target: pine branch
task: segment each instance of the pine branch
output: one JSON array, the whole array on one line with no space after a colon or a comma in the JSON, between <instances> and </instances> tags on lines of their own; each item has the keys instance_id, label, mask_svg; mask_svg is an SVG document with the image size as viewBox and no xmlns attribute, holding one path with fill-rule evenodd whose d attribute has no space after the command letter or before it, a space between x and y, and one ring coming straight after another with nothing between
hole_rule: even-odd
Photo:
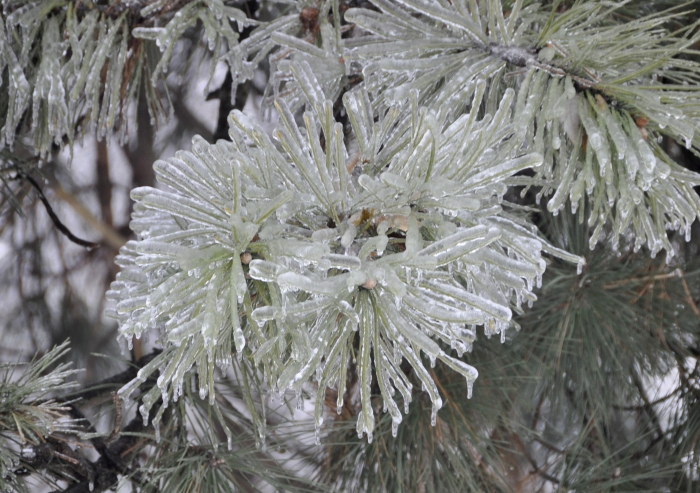
<instances>
[{"instance_id":1,"label":"pine branch","mask_svg":"<svg viewBox=\"0 0 700 493\"><path fill-rule=\"evenodd\" d=\"M136 378L138 371L149 363L163 351L155 350L152 352L143 356L129 366L129 368L118 374L108 377L85 388L75 392L66 395L62 398L64 402L81 403L90 403L87 405L93 405L93 400L110 396L114 390L119 388Z\"/></svg>"},{"instance_id":2,"label":"pine branch","mask_svg":"<svg viewBox=\"0 0 700 493\"><path fill-rule=\"evenodd\" d=\"M98 219L80 202L78 198L66 191L56 182L52 184L52 189L54 196L66 203L89 225L97 230L104 239L105 244L109 245L112 249L117 250L123 246L128 240L123 236L110 225Z\"/></svg>"},{"instance_id":3,"label":"pine branch","mask_svg":"<svg viewBox=\"0 0 700 493\"><path fill-rule=\"evenodd\" d=\"M27 181L35 190L52 222L58 231L72 242L89 250L92 250L100 247L100 244L81 239L74 235L60 220L54 211L51 205L36 180L24 172L19 172L17 177Z\"/></svg>"},{"instance_id":4,"label":"pine branch","mask_svg":"<svg viewBox=\"0 0 700 493\"><path fill-rule=\"evenodd\" d=\"M499 3L486 6L488 22L481 20L478 7L438 7L416 0L401 2L401 6L377 0L382 14L363 9L350 9L345 16L374 36L360 36L344 58L366 66L367 87L383 105L403 101L413 89L421 95L421 103L452 118L469 109L469 97L480 90L479 80L489 81L485 98L487 110L492 112L507 86L503 74L507 65L526 68L525 76L510 74L518 91L514 115L514 138L526 148L544 154L545 164L537 169L531 187L543 184L536 198L551 195L546 207L557 213L569 202L573 213L587 214L589 226L596 228L591 243L597 243L606 223L614 226L613 248L619 248L619 238L632 234L637 238L636 249L646 243L653 255L662 249L674 253L666 237L666 229L681 229L689 236L691 222L700 214L700 202L692 187L700 178L676 165L654 141L662 134L691 148L697 130L697 92L694 88L699 71L690 47L700 36L692 23L675 32L655 31L667 21L688 15L675 9L622 22L614 15L620 6L578 3L568 7L527 6L517 1L506 21ZM425 32L431 33L423 44L413 41L425 37ZM411 12L421 20L406 21ZM583 210L587 195L591 210Z\"/></svg>"},{"instance_id":5,"label":"pine branch","mask_svg":"<svg viewBox=\"0 0 700 493\"><path fill-rule=\"evenodd\" d=\"M53 402L60 406L66 416L71 418L84 432L91 436L89 442L101 456L94 461L88 461L82 455L63 444L56 438L50 437L47 442L23 448L20 458L24 465L37 470L52 464L52 469L58 474L65 474L64 468L71 469L82 479L75 478L64 491L99 491L105 491L113 487L117 482L117 475L133 475L137 481L141 475L130 470L122 456L123 452L129 450L132 455L140 450L133 448L139 438L133 434L142 432L145 428L141 419L134 419L120 431L116 427L114 436L109 442L103 439L79 407L84 407L91 401L110 392L110 390L123 385L133 378L138 370L160 353L155 352L142 358L126 371L103 380L84 389L67 395L59 399L53 398L43 403L38 403L39 407ZM15 474L24 474L24 467L17 470ZM142 447L148 445L147 441L142 441Z\"/></svg>"},{"instance_id":6,"label":"pine branch","mask_svg":"<svg viewBox=\"0 0 700 493\"><path fill-rule=\"evenodd\" d=\"M271 33L265 24L248 17L245 12L217 0L194 2L190 0L134 2L86 2L82 1L27 3L22 0L5 2L0 36L6 48L0 56L0 67L11 67L9 81L0 94L0 107L7 108L0 138L0 148L11 148L18 139L33 143L34 152L44 158L56 147L72 146L74 141L87 131L94 132L99 140L114 132L122 144L128 137L127 108L139 99L142 90L146 95L153 123L164 123L169 112L163 73L167 72L176 47L184 37L193 36L193 43L187 45L183 58L187 58L206 40L206 46L216 59L221 56L229 62L235 85L252 78L254 68L247 60L255 56ZM294 30L299 20L288 18L272 27L279 31ZM259 33L254 42L244 42L251 32ZM32 23L27 35L23 34L24 22ZM150 44L157 44L163 50L151 49ZM251 16L256 12L248 5Z\"/></svg>"},{"instance_id":7,"label":"pine branch","mask_svg":"<svg viewBox=\"0 0 700 493\"><path fill-rule=\"evenodd\" d=\"M661 9L668 2L572 2L385 0L362 2L333 0L287 7L248 1L246 13L218 0L86 4L59 2L17 9L12 1L0 33L7 41L0 62L8 82L0 98L5 117L3 145L30 138L38 155L68 144L92 125L98 136L125 129L126 107L139 97L143 78L151 118L172 111L162 75L179 55L177 40L190 40L181 53L189 59L200 42L230 69L221 88L209 95L221 99L214 145L196 136L191 149L154 165L159 185L135 188L132 228L139 238L124 245L117 260L122 269L108 294L121 339L131 342L155 330L163 352L151 355L141 370L126 372L73 396L108 401L114 384L120 384L112 433L99 435L74 402L55 402L52 411L82 422L100 458L90 463L54 436L33 451L38 464L52 456L60 467L51 471L78 491L110 487L118 475L131 475L144 490L218 491L222 486L251 491L257 476L277 487L304 487L252 444L285 443L271 430L266 395L294 391L299 406L313 393L317 441L327 444L314 459L328 488L363 491L507 491L533 489L656 491L693 487L700 432L697 373L687 362L698 353L700 284L692 275L696 244L683 245L700 213L699 175L686 168L688 156L699 154L700 102L699 24L685 8ZM264 103L274 105L279 121L272 136L241 111L257 67L270 67ZM152 439L141 422L132 443L122 442L121 405L137 390L140 417L153 425ZM680 376L667 396L656 399L647 387L675 371ZM146 460L129 461L147 443L152 451ZM652 259L665 249L666 264ZM341 417L330 422L334 403Z\"/></svg>"}]
</instances>

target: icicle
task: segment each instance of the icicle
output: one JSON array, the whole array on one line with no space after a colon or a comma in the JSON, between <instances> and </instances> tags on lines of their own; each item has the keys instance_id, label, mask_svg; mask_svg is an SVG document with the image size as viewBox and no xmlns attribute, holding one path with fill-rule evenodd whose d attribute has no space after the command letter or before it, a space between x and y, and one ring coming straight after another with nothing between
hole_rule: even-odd
<instances>
[{"instance_id":1,"label":"icicle","mask_svg":"<svg viewBox=\"0 0 700 493\"><path fill-rule=\"evenodd\" d=\"M343 247L347 249L351 245L354 240L357 233L357 228L353 225L349 225L347 229L341 238L341 242L340 242Z\"/></svg>"},{"instance_id":2,"label":"icicle","mask_svg":"<svg viewBox=\"0 0 700 493\"><path fill-rule=\"evenodd\" d=\"M303 409L303 402L302 397L301 390L297 390L296 393L296 409L300 411Z\"/></svg>"},{"instance_id":3,"label":"icicle","mask_svg":"<svg viewBox=\"0 0 700 493\"><path fill-rule=\"evenodd\" d=\"M148 409L145 405L141 405L139 408L139 412L141 413L143 421L143 426L146 427L148 426L149 414L150 409Z\"/></svg>"}]
</instances>

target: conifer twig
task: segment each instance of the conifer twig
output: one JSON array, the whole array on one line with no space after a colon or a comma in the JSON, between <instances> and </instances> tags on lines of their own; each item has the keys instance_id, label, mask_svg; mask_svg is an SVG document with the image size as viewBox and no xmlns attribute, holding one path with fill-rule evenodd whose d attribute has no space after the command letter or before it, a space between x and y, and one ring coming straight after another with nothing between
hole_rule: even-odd
<instances>
[{"instance_id":1,"label":"conifer twig","mask_svg":"<svg viewBox=\"0 0 700 493\"><path fill-rule=\"evenodd\" d=\"M616 288L627 284L639 282L644 282L668 279L676 277L683 277L682 273L678 268L672 272L665 274L656 274L648 276L630 278L605 284L603 285L603 289L607 290Z\"/></svg>"},{"instance_id":2,"label":"conifer twig","mask_svg":"<svg viewBox=\"0 0 700 493\"><path fill-rule=\"evenodd\" d=\"M90 226L96 229L102 236L105 244L117 250L126 244L127 239L114 229L115 228L94 216L77 198L70 193L66 191L58 184L54 184L52 188L56 197L65 202Z\"/></svg>"},{"instance_id":3,"label":"conifer twig","mask_svg":"<svg viewBox=\"0 0 700 493\"><path fill-rule=\"evenodd\" d=\"M29 182L36 191L50 218L56 228L73 243L84 247L90 250L101 247L100 243L91 242L77 237L63 224L56 214L51 205L37 181L26 173L21 172L17 175Z\"/></svg>"},{"instance_id":4,"label":"conifer twig","mask_svg":"<svg viewBox=\"0 0 700 493\"><path fill-rule=\"evenodd\" d=\"M677 271L680 278L686 296L685 299L686 302L696 316L700 319L700 311L694 301L689 289L684 273L679 269Z\"/></svg>"}]
</instances>

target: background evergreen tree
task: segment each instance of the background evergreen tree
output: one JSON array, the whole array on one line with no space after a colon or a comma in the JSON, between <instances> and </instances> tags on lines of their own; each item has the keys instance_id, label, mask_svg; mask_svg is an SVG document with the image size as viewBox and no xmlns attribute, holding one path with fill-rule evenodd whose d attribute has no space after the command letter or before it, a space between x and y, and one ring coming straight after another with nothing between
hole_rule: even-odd
<instances>
[{"instance_id":1,"label":"background evergreen tree","mask_svg":"<svg viewBox=\"0 0 700 493\"><path fill-rule=\"evenodd\" d=\"M700 133L698 22L695 2L400 0L293 2L202 0L4 0L0 30L0 176L2 183L2 327L3 375L0 386L0 491L103 491L115 487L157 491L690 491L698 490L698 375L700 296L697 231ZM205 100L218 100L217 117L200 123L196 109Z\"/></svg>"}]
</instances>

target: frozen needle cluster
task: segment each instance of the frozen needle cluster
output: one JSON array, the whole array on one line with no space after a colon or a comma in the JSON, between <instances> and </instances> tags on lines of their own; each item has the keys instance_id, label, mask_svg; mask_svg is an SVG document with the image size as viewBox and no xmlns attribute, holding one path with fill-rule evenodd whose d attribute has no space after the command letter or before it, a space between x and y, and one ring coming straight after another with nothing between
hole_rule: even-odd
<instances>
[{"instance_id":1,"label":"frozen needle cluster","mask_svg":"<svg viewBox=\"0 0 700 493\"><path fill-rule=\"evenodd\" d=\"M665 231L681 231L689 238L691 225L700 214L700 200L692 187L700 183L700 175L689 172L671 159L662 144L664 137L689 149L697 142L700 120L698 91L700 67L691 48L699 37L695 24L673 33L662 28L683 13L679 10L647 15L622 24L612 21L626 2L577 2L558 13L555 7L517 0L507 7L499 2L446 2L422 0L371 0L376 9L349 9L344 16L369 34L348 40L345 55L346 63L360 64L366 88L379 105L406 98L411 90L420 91L422 104L451 119L469 107L478 79L489 81L485 105L491 112L508 87L515 87L517 93L514 111L515 137L526 151L542 153L544 164L536 170L534 180L520 179L519 183L539 186L538 199L551 195L546 207L556 214L567 204L594 228L589 247L609 237L615 250L623 239L633 244L636 251L645 244L654 255L664 248L671 257L675 254Z\"/></svg>"},{"instance_id":2,"label":"frozen needle cluster","mask_svg":"<svg viewBox=\"0 0 700 493\"><path fill-rule=\"evenodd\" d=\"M344 132L306 61L290 66L307 101L300 128L283 100L277 103L281 123L272 140L237 110L230 117L230 140L211 145L196 138L192 150L155 164L158 180L171 189L138 188L131 193L136 203L132 226L142 239L128 243L116 260L122 268L109 294L117 303L112 315L119 320L121 337L128 339L156 326L170 355L162 359L158 387L165 403L180 396L185 374L196 365L201 396L212 395L214 365L229 365L233 344L238 355L253 361L273 392L300 390L314 376L318 383L316 422L321 425L325 388L338 388L338 406L342 406L350 360L357 362L362 410L357 423L358 433L371 439L375 421L370 388L374 377L396 428L403 416L393 397L397 389L407 410L413 386L401 367L405 359L432 399L434 417L443 402L426 366L440 360L465 377L470 392L478 371L455 356L470 350L478 326L503 338L512 321L512 309L535 299L531 291L546 267L540 253L548 248L529 225L505 212L501 203L507 188L502 181L522 170L542 165L541 154L519 154L512 142L510 121L512 90L507 91L495 114L478 118L475 110L447 124L413 101L389 108L375 123L367 93L359 89L345 94L343 100L356 140L353 153L346 149ZM154 364L122 392L127 394L157 368ZM156 394L141 409L146 417Z\"/></svg>"},{"instance_id":3,"label":"frozen needle cluster","mask_svg":"<svg viewBox=\"0 0 700 493\"><path fill-rule=\"evenodd\" d=\"M373 9L344 8L336 1L297 6L299 13L259 26L228 55L237 77L250 78L254 67L277 45L282 48L270 57L269 100L275 103L280 123L272 138L236 110L230 117L230 140L212 145L195 138L192 150L155 164L158 180L169 189L139 188L131 193L136 203L132 227L142 238L122 249L118 262L123 268L111 290L122 338L129 341L146 329L158 328L165 351L121 392L127 395L158 369L158 386L144 397L141 411L146 419L159 397L165 404L180 396L184 377L196 366L201 397L214 396L214 367L230 365L233 351L260 372L271 392L300 391L313 377L317 382L316 424L322 424L325 389L335 388L342 407L349 367L357 371L360 409L356 431L371 438L374 427L373 389L378 389L396 431L417 381L431 397L434 418L443 401L425 363L439 360L466 378L469 390L478 372L459 358L474 342L477 327L504 338L514 310L536 299L532 292L545 268L542 251L583 265L583 260L542 242L534 226L502 200L510 185L538 187L536 198L548 197L547 208L555 214L568 204L592 229L590 248L600 241L674 255L667 229L686 233L700 212L700 200L692 188L700 178L670 159L661 142L675 140L694 153L700 118L697 91L700 65L684 57L700 38L692 26L672 34L663 27L677 14L652 14L624 23L616 13L625 3L579 2L564 10L517 0L505 7L497 1L372 0ZM136 34L162 41L165 31L153 28ZM301 22L301 38L286 29Z\"/></svg>"},{"instance_id":4,"label":"frozen needle cluster","mask_svg":"<svg viewBox=\"0 0 700 493\"><path fill-rule=\"evenodd\" d=\"M71 145L89 130L100 138L115 133L124 142L137 123L129 120L129 107L137 104L141 90L145 93L152 122L165 120L172 110L164 81L177 52L196 49L197 42L184 46L181 41L186 32L199 24L204 28L196 34L208 50L217 54L223 51L237 82L251 78L259 60L274 46L268 38L273 30L284 32L297 27L299 23L296 15L283 16L270 25L263 26L243 43L238 43L240 29L259 25L258 21L248 18L244 12L219 0L184 1L175 12L171 2L157 0L145 2L125 1L98 2L69 0L4 0L0 22L0 74L7 73L0 85L0 150L12 149L17 141L23 141L39 155L46 158L53 145Z\"/></svg>"}]
</instances>

